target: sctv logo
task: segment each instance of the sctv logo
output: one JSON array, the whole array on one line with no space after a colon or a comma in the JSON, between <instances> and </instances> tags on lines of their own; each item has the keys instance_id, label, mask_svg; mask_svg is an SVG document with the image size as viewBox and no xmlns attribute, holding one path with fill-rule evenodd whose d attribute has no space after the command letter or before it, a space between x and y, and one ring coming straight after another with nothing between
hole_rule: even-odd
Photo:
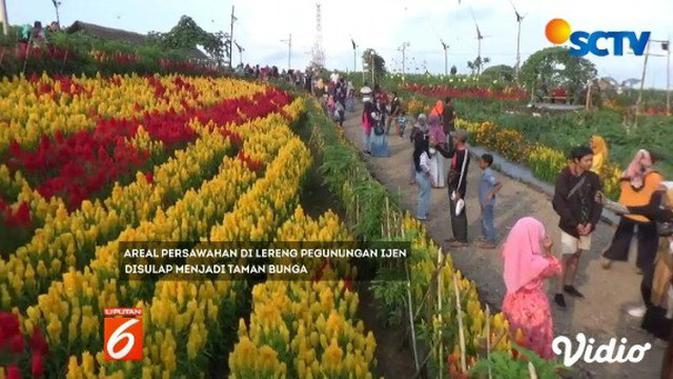
<instances>
[{"instance_id":1,"label":"sctv logo","mask_svg":"<svg viewBox=\"0 0 673 379\"><path fill-rule=\"evenodd\" d=\"M611 53L609 49L599 47L599 41L603 39L608 42L612 42L612 55L621 56L624 54L624 41L627 40L630 47L637 56L643 55L651 34L649 31L641 32L639 37L635 32L629 31L596 31L591 33L584 31L572 31L569 23L565 19L556 18L548 22L545 29L545 33L548 40L555 44L562 44L570 39L571 47L569 51L570 55L575 56L583 56L590 53L599 56L606 56Z\"/></svg>"}]
</instances>

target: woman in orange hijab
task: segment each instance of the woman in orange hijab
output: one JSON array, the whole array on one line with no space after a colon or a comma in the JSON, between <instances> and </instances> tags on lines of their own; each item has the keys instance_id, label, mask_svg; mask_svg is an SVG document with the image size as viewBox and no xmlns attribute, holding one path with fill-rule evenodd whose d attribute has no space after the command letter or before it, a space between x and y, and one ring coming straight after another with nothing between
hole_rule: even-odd
<instances>
[{"instance_id":1,"label":"woman in orange hijab","mask_svg":"<svg viewBox=\"0 0 673 379\"><path fill-rule=\"evenodd\" d=\"M438 100L435 104L430 113L431 116L434 115L438 116L441 120L443 116L444 110L444 104L442 100Z\"/></svg>"},{"instance_id":2,"label":"woman in orange hijab","mask_svg":"<svg viewBox=\"0 0 673 379\"><path fill-rule=\"evenodd\" d=\"M609 154L607 144L603 137L597 135L591 136L591 147L593 151L593 162L591 170L593 172L600 175L600 172L605 163L608 161Z\"/></svg>"},{"instance_id":3,"label":"woman in orange hijab","mask_svg":"<svg viewBox=\"0 0 673 379\"><path fill-rule=\"evenodd\" d=\"M610 246L603 254L603 267L608 270L612 260L623 261L628 261L628 254L635 227L638 226L638 255L636 264L641 271L645 271L653 263L658 247L658 236L655 223L649 218L643 215L635 214L629 214L622 216ZM664 177L654 169L655 160L647 150L639 150L631 163L621 176L620 183L621 191L619 203L627 207L635 207L644 206L650 203L654 194L659 189Z\"/></svg>"}]
</instances>

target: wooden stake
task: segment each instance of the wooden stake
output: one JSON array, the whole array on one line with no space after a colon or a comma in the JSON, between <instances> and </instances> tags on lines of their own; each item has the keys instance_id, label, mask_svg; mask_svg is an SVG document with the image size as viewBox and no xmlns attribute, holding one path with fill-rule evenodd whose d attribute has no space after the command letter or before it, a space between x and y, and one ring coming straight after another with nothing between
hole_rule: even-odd
<instances>
[{"instance_id":1,"label":"wooden stake","mask_svg":"<svg viewBox=\"0 0 673 379\"><path fill-rule=\"evenodd\" d=\"M538 377L534 365L529 360L528 365L528 369L530 377L530 379L538 379Z\"/></svg>"},{"instance_id":2,"label":"wooden stake","mask_svg":"<svg viewBox=\"0 0 673 379\"><path fill-rule=\"evenodd\" d=\"M408 302L409 318L411 334L412 344L412 350L416 371L420 371L420 364L418 359L417 344L415 333L415 328L413 314L413 307L411 289L411 285L410 274L408 264L405 264L407 279L407 294Z\"/></svg>"},{"instance_id":3,"label":"wooden stake","mask_svg":"<svg viewBox=\"0 0 673 379\"><path fill-rule=\"evenodd\" d=\"M359 196L355 195L355 221L356 225L359 224L359 204L358 197Z\"/></svg>"},{"instance_id":4,"label":"wooden stake","mask_svg":"<svg viewBox=\"0 0 673 379\"><path fill-rule=\"evenodd\" d=\"M442 325L442 281L443 277L442 268L443 268L442 261L442 250L440 247L437 252L437 262L439 270L438 278L437 283L437 293L438 315L439 326L438 337L438 341L439 349L438 353L439 371L439 378L442 379L443 377L444 361L443 354Z\"/></svg>"},{"instance_id":5,"label":"wooden stake","mask_svg":"<svg viewBox=\"0 0 673 379\"><path fill-rule=\"evenodd\" d=\"M460 298L459 288L457 278L457 276L454 272L453 279L456 301L457 314L459 329L459 343L461 359L461 369L464 374L467 370L466 364L465 347L465 338L463 322L462 317L462 308Z\"/></svg>"},{"instance_id":6,"label":"wooden stake","mask_svg":"<svg viewBox=\"0 0 673 379\"><path fill-rule=\"evenodd\" d=\"M387 234L389 241L391 238L391 230L390 213L389 200L388 196L385 197L386 215L386 222Z\"/></svg>"},{"instance_id":7,"label":"wooden stake","mask_svg":"<svg viewBox=\"0 0 673 379\"><path fill-rule=\"evenodd\" d=\"M492 379L492 374L490 358L491 343L490 338L490 318L491 314L489 305L487 303L486 305L486 339L487 359L488 363L489 361L488 370L488 379Z\"/></svg>"}]
</instances>

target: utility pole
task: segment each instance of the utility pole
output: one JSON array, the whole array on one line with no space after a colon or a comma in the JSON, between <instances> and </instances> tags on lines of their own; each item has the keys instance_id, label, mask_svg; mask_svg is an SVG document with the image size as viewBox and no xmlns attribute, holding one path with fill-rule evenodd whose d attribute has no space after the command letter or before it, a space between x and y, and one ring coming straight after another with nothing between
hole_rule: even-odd
<instances>
[{"instance_id":1,"label":"utility pole","mask_svg":"<svg viewBox=\"0 0 673 379\"><path fill-rule=\"evenodd\" d=\"M636 104L634 127L637 127L638 123L638 117L640 113L644 88L647 64L649 56L658 57L667 57L666 88L666 114L670 116L670 40L657 40L651 39L647 42L642 74L638 98ZM650 53L650 47L652 42L659 43L661 44L661 48L667 52L664 54Z\"/></svg>"},{"instance_id":2,"label":"utility pole","mask_svg":"<svg viewBox=\"0 0 673 379\"><path fill-rule=\"evenodd\" d=\"M370 51L370 66L372 81L372 85L376 84L375 83L375 79L374 60L374 56L373 51Z\"/></svg>"},{"instance_id":3,"label":"utility pole","mask_svg":"<svg viewBox=\"0 0 673 379\"><path fill-rule=\"evenodd\" d=\"M288 72L291 68L291 63L292 45L292 35L290 32L289 37L287 40L281 40L281 42L284 42L288 44Z\"/></svg>"},{"instance_id":4,"label":"utility pole","mask_svg":"<svg viewBox=\"0 0 673 379\"><path fill-rule=\"evenodd\" d=\"M443 51L444 49L445 76L448 76L448 51L449 45L445 43L441 38L440 41L442 45Z\"/></svg>"},{"instance_id":5,"label":"utility pole","mask_svg":"<svg viewBox=\"0 0 673 379\"><path fill-rule=\"evenodd\" d=\"M637 128L638 124L638 117L639 115L643 92L645 79L646 75L646 71L649 54L650 43L648 42L646 46L646 49L642 73L640 84L640 88L639 93L636 104L634 124L634 128Z\"/></svg>"},{"instance_id":6,"label":"utility pole","mask_svg":"<svg viewBox=\"0 0 673 379\"><path fill-rule=\"evenodd\" d=\"M404 42L398 50L400 50L402 53L402 77L403 83L405 80L405 74L406 52L406 48L410 46L410 43L408 42Z\"/></svg>"},{"instance_id":7,"label":"utility pole","mask_svg":"<svg viewBox=\"0 0 673 379\"><path fill-rule=\"evenodd\" d=\"M234 14L234 5L232 5L231 17L230 26L230 33L229 37L230 41L229 46L230 47L229 52L230 56L229 57L229 66L230 70L232 68L233 56L233 48L234 38L233 34L234 28L234 22L237 20Z\"/></svg>"},{"instance_id":8,"label":"utility pole","mask_svg":"<svg viewBox=\"0 0 673 379\"><path fill-rule=\"evenodd\" d=\"M56 22L59 26L60 28L60 20L59 7L61 4L61 2L56 0L52 0L53 5L54 5L56 16Z\"/></svg>"},{"instance_id":9,"label":"utility pole","mask_svg":"<svg viewBox=\"0 0 673 379\"><path fill-rule=\"evenodd\" d=\"M3 32L4 36L9 34L9 25L7 15L7 11L6 4L5 0L0 0L0 21L2 24Z\"/></svg>"},{"instance_id":10,"label":"utility pole","mask_svg":"<svg viewBox=\"0 0 673 379\"><path fill-rule=\"evenodd\" d=\"M516 65L515 72L516 77L518 78L520 67L521 58L520 51L520 47L521 27L521 22L522 18L516 23L518 24L517 41Z\"/></svg>"},{"instance_id":11,"label":"utility pole","mask_svg":"<svg viewBox=\"0 0 673 379\"><path fill-rule=\"evenodd\" d=\"M241 66L242 64L242 53L245 49L241 46L235 41L234 42L234 43L237 48L239 52L239 62Z\"/></svg>"},{"instance_id":12,"label":"utility pole","mask_svg":"<svg viewBox=\"0 0 673 379\"><path fill-rule=\"evenodd\" d=\"M526 15L522 15L518 10L512 1L513 0L509 0L515 13L517 25L517 35L516 56L515 75L518 82L518 77L520 69L521 63L520 44L521 30L521 26L522 22Z\"/></svg>"},{"instance_id":13,"label":"utility pole","mask_svg":"<svg viewBox=\"0 0 673 379\"><path fill-rule=\"evenodd\" d=\"M666 115L669 116L671 115L670 107L671 109L670 98L670 55L671 57L670 48L670 38L664 43L662 43L662 47L664 47L667 53L667 61L666 76L667 80L666 93Z\"/></svg>"},{"instance_id":14,"label":"utility pole","mask_svg":"<svg viewBox=\"0 0 673 379\"><path fill-rule=\"evenodd\" d=\"M357 49L357 45L354 40L354 39L351 38L352 45L353 51L353 61L354 63L353 68L353 72L354 74L357 70Z\"/></svg>"}]
</instances>

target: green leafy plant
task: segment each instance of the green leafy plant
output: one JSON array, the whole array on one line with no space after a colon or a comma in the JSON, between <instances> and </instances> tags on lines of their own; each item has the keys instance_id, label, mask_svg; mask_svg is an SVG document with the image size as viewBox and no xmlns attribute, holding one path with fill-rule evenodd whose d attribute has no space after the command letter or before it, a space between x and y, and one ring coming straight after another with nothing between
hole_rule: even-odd
<instances>
[{"instance_id":1,"label":"green leafy plant","mask_svg":"<svg viewBox=\"0 0 673 379\"><path fill-rule=\"evenodd\" d=\"M540 357L534 352L513 343L513 348L519 353L519 359L514 360L508 355L503 352L494 352L490 354L490 358L481 358L472 369L469 374L471 378L480 379L488 378L489 370L493 378L530 378L529 363L533 364L537 378L544 379L553 379L561 377L567 377L571 372L570 370L555 360L546 360Z\"/></svg>"},{"instance_id":2,"label":"green leafy plant","mask_svg":"<svg viewBox=\"0 0 673 379\"><path fill-rule=\"evenodd\" d=\"M405 312L408 312L408 306L406 302L407 296L407 282L397 280L400 276L399 268L389 267L381 267L377 273L377 279L371 282L370 288L374 297L380 305L380 309L383 320L387 326L398 325L402 324L405 318Z\"/></svg>"}]
</instances>

